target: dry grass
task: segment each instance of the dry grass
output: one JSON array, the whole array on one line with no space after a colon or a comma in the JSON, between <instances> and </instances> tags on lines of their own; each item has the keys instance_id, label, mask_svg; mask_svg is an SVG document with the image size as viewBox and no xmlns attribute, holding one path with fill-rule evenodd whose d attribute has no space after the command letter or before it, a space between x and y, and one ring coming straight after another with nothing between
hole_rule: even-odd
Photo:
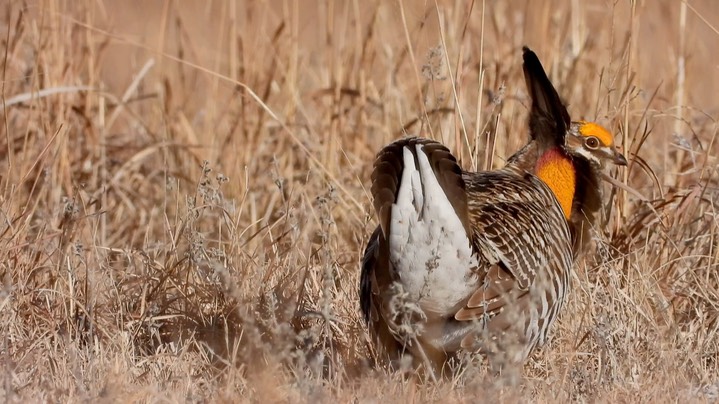
<instances>
[{"instance_id":1,"label":"dry grass","mask_svg":"<svg viewBox=\"0 0 719 404\"><path fill-rule=\"evenodd\" d=\"M712 400L719 390L719 248L717 119L719 115L719 76L715 53L719 45L719 9L713 1L487 1L465 2L285 1L40 1L9 1L1 6L2 116L0 143L0 316L3 401L186 401L327 402L516 400L539 401L637 401ZM419 384L371 367L371 351L358 310L358 261L374 222L367 190L372 159L381 146L407 132L441 139L460 155L466 168L498 166L526 139L527 95L521 73L521 44L535 48L576 118L596 119L616 132L632 163L616 177L642 194L615 192L606 234L598 234L597 258L578 265L569 304L553 333L553 341L527 363L521 384L503 387L473 368L447 382Z\"/></svg>"}]
</instances>

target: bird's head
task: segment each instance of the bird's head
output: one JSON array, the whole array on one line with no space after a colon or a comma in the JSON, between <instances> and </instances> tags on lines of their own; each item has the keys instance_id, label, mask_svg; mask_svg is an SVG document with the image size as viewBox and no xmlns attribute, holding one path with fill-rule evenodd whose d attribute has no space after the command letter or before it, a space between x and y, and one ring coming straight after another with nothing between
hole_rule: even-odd
<instances>
[{"instance_id":1,"label":"bird's head","mask_svg":"<svg viewBox=\"0 0 719 404\"><path fill-rule=\"evenodd\" d=\"M613 135L608 130L596 123L584 121L572 122L565 138L565 143L564 147L567 153L574 157L580 157L585 159L591 164L599 169L604 168L607 162L622 166L627 165L627 160L616 148Z\"/></svg>"}]
</instances>

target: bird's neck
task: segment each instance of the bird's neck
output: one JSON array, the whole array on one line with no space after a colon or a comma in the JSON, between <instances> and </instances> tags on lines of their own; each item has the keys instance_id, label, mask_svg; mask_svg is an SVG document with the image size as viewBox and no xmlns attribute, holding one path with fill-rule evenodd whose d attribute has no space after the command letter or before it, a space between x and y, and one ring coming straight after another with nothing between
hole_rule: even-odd
<instances>
[{"instance_id":1,"label":"bird's neck","mask_svg":"<svg viewBox=\"0 0 719 404\"><path fill-rule=\"evenodd\" d=\"M555 147L548 150L538 159L535 172L538 177L551 189L561 206L566 218L569 219L571 212L576 189L576 173L574 165L570 157L559 147Z\"/></svg>"}]
</instances>

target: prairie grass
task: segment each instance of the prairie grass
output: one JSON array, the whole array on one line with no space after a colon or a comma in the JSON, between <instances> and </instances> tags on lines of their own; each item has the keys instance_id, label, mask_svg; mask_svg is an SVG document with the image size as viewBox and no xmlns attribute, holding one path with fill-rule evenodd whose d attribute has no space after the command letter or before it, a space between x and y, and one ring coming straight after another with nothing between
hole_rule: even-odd
<instances>
[{"instance_id":1,"label":"prairie grass","mask_svg":"<svg viewBox=\"0 0 719 404\"><path fill-rule=\"evenodd\" d=\"M719 397L719 148L716 143L719 113L719 8L714 1L391 1L143 1L36 0L1 4L2 122L0 126L0 360L3 372L0 393L2 401L289 402L609 401L614 402L713 401ZM415 383L373 365L373 352L360 315L357 294L360 256L375 223L367 187L374 154L387 142L410 133L440 139L454 151L466 169L496 168L526 141L528 95L522 78L521 45L535 49L575 117L599 121L614 132L631 164L612 175L628 189L612 188L607 229L596 234L596 251L576 267L571 296L548 345L528 360L520 384L504 386L472 367L449 381Z\"/></svg>"}]
</instances>

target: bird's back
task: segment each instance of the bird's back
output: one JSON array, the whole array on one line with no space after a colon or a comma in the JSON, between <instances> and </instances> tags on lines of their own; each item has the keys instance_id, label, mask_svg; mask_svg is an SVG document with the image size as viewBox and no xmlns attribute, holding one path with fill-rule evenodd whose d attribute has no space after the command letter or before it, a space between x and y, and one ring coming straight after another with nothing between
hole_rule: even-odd
<instances>
[{"instance_id":1,"label":"bird's back","mask_svg":"<svg viewBox=\"0 0 719 404\"><path fill-rule=\"evenodd\" d=\"M450 152L439 143L427 139L409 138L390 144L379 153L374 166L372 191L375 208L380 224L368 243L362 265L361 284L361 305L373 335L390 358L398 358L402 352L410 352L417 362L440 368L446 359L462 348L507 352L506 346L493 347L492 344L516 343L511 360L522 361L537 344L542 342L564 299L572 263L568 227L561 208L551 190L537 177L511 165L499 171L472 173L463 172Z\"/></svg>"}]
</instances>

